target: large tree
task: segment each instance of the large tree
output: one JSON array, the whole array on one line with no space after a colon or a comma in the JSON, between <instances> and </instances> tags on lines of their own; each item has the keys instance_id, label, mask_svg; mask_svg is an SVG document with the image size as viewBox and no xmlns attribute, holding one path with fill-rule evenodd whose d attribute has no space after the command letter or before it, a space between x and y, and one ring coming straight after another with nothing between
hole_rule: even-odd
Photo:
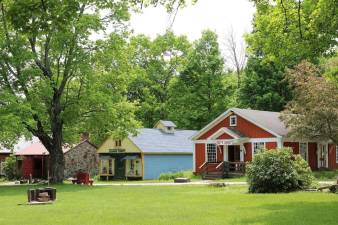
<instances>
[{"instance_id":1,"label":"large tree","mask_svg":"<svg viewBox=\"0 0 338 225\"><path fill-rule=\"evenodd\" d=\"M228 104L229 99L227 94L233 93L234 89L230 87L227 90L225 84L224 59L222 58L217 40L217 35L211 31L204 31L201 38L195 42L189 53L185 64L182 70L176 78L172 82L170 90L170 109L169 118L179 123L179 127L193 129L200 129L209 122L211 118L215 118L219 114L224 111ZM226 79L229 81L235 81L232 79ZM235 87L236 83L232 82Z\"/></svg>"},{"instance_id":2,"label":"large tree","mask_svg":"<svg viewBox=\"0 0 338 225\"><path fill-rule=\"evenodd\" d=\"M96 60L95 51L98 45L89 38L94 33L104 33L108 25L113 25L113 32L123 31L125 27L123 23L128 20L131 8L145 4L165 4L169 9L178 2L183 6L184 1L138 1L118 0L114 1L90 0L16 0L0 1L0 93L1 97L0 104L1 132L0 139L2 143L11 143L21 135L38 137L50 154L50 173L52 182L62 182L64 167L63 144L74 142L74 134L84 129L92 130L97 133L115 131L121 135L134 130L135 124L133 117L133 106L128 103L123 95L125 85L121 84L124 72L105 67Z\"/></svg>"},{"instance_id":3,"label":"large tree","mask_svg":"<svg viewBox=\"0 0 338 225\"><path fill-rule=\"evenodd\" d=\"M129 46L130 60L133 70L133 75L131 78L131 82L128 88L128 99L131 101L136 101L139 107L136 113L138 119L147 127L151 127L159 120L168 118L169 85L171 81L178 73L190 47L190 44L185 36L175 36L172 32L168 32L163 35L157 36L154 40L150 40L149 38L142 35L138 36L132 38Z\"/></svg>"},{"instance_id":4,"label":"large tree","mask_svg":"<svg viewBox=\"0 0 338 225\"><path fill-rule=\"evenodd\" d=\"M291 98L287 82L284 81L285 68L291 68L305 59L317 64L321 57L333 54L337 43L338 25L336 0L306 0L302 1L288 0L275 0L271 1L263 0L254 0L257 10L253 22L253 31L246 36L248 60L248 63L244 75L240 95L241 106L267 110L280 111Z\"/></svg>"},{"instance_id":5,"label":"large tree","mask_svg":"<svg viewBox=\"0 0 338 225\"><path fill-rule=\"evenodd\" d=\"M287 79L294 88L294 99L288 103L286 110L283 112L282 117L290 131L290 136L293 137L312 140L325 141L331 140L336 144L338 144L338 87L333 81L327 80L321 75L321 71L317 67L310 63L306 62L302 62L293 69L288 70Z\"/></svg>"}]
</instances>

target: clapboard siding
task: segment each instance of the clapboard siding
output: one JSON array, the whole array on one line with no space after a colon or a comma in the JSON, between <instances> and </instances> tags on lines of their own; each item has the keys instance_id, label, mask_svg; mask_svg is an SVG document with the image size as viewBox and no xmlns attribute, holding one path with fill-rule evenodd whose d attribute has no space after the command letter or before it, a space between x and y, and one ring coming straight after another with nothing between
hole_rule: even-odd
<instances>
[{"instance_id":1,"label":"clapboard siding","mask_svg":"<svg viewBox=\"0 0 338 225\"><path fill-rule=\"evenodd\" d=\"M144 175L143 179L157 179L160 175L161 173L174 172L186 170L192 170L192 164L193 162L192 155L144 155Z\"/></svg>"}]
</instances>

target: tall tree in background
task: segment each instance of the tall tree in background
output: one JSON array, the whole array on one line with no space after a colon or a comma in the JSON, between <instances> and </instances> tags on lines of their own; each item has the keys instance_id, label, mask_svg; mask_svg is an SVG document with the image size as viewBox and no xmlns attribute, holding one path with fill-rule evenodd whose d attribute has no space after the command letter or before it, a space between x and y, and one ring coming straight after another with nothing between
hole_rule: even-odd
<instances>
[{"instance_id":1,"label":"tall tree in background","mask_svg":"<svg viewBox=\"0 0 338 225\"><path fill-rule=\"evenodd\" d=\"M185 36L175 36L173 33L170 32L158 37L152 41L148 38L144 36L139 36L132 38L129 50L131 54L131 63L133 66L133 70L136 70L128 89L128 97L130 101L135 101L138 103L139 107L136 113L138 119L142 122L145 127L152 127L158 119L168 119L168 99L169 85L174 76L178 75L179 70L190 47L190 44Z\"/></svg>"},{"instance_id":2,"label":"tall tree in background","mask_svg":"<svg viewBox=\"0 0 338 225\"><path fill-rule=\"evenodd\" d=\"M284 78L285 68L291 68L305 59L318 64L320 57L333 54L337 41L338 24L336 0L307 0L301 1L287 0L275 1L255 0L256 7L257 11L253 22L253 31L246 36L247 48L250 63L248 63L243 80L243 86L240 92L240 102L243 107L249 107L259 109L277 111L281 110L292 97L289 92L287 82L283 81Z\"/></svg>"},{"instance_id":3,"label":"tall tree in background","mask_svg":"<svg viewBox=\"0 0 338 225\"><path fill-rule=\"evenodd\" d=\"M95 62L94 52L96 45L89 37L94 32L105 31L108 24L114 24L115 31L119 28L124 29L123 22L129 20L129 10L137 4L164 4L169 8L178 1L136 1L118 0L114 1L88 0L53 0L47 1L33 0L29 1L23 0L13 1L0 1L0 99L0 111L1 127L0 142L5 143L11 143L21 135L38 137L50 154L50 173L52 182L63 182L64 160L62 145L67 142L71 143L74 131L93 127L102 128L103 132L117 130L119 134L125 134L134 130L133 108L125 99L123 95L123 83L121 86L120 80L115 78L115 70L103 66ZM104 18L100 12L105 11Z\"/></svg>"},{"instance_id":4,"label":"tall tree in background","mask_svg":"<svg viewBox=\"0 0 338 225\"><path fill-rule=\"evenodd\" d=\"M338 144L338 89L337 85L321 76L320 71L317 67L310 63L306 62L302 62L293 69L289 70L286 77L290 83L294 88L294 99L288 103L285 111L283 111L282 118L287 126L290 130L290 136L298 138L322 141L325 140L330 140L337 144Z\"/></svg>"},{"instance_id":5,"label":"tall tree in background","mask_svg":"<svg viewBox=\"0 0 338 225\"><path fill-rule=\"evenodd\" d=\"M170 90L170 119L177 122L181 128L199 129L208 123L208 122L226 109L227 103L227 91L224 84L224 59L222 58L217 40L217 35L210 31L204 31L200 39L195 42L189 54L183 69L177 77L172 82Z\"/></svg>"}]
</instances>

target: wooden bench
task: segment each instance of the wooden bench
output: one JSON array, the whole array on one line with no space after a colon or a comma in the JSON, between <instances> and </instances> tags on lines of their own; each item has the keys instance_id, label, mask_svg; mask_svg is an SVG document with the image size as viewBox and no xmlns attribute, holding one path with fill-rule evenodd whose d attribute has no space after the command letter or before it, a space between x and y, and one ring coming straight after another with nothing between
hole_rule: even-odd
<instances>
[{"instance_id":1,"label":"wooden bench","mask_svg":"<svg viewBox=\"0 0 338 225\"><path fill-rule=\"evenodd\" d=\"M81 184L92 185L94 181L92 180L94 179L90 179L89 174L90 173L86 173L81 172L77 173L77 174L75 179L71 179L72 183L75 184Z\"/></svg>"}]
</instances>

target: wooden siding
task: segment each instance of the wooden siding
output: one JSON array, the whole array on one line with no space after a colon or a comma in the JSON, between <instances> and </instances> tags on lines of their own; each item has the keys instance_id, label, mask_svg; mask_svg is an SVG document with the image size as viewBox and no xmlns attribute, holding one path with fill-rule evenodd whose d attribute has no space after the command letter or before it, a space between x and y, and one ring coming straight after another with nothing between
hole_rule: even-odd
<instances>
[{"instance_id":1,"label":"wooden siding","mask_svg":"<svg viewBox=\"0 0 338 225\"><path fill-rule=\"evenodd\" d=\"M150 155L146 154L148 155L144 155L144 175L143 179L157 179L160 175L162 173L177 172L181 171L190 170L192 169L192 155L179 155L175 154L171 155Z\"/></svg>"},{"instance_id":2,"label":"wooden siding","mask_svg":"<svg viewBox=\"0 0 338 225\"><path fill-rule=\"evenodd\" d=\"M313 171L314 170L317 169L317 143L308 143L308 161L309 165Z\"/></svg>"},{"instance_id":3,"label":"wooden siding","mask_svg":"<svg viewBox=\"0 0 338 225\"><path fill-rule=\"evenodd\" d=\"M268 138L275 137L275 136L261 128L241 117L237 115L237 125L233 127L244 135L251 138ZM200 137L199 140L207 139L209 137L219 130L220 128L225 127L230 127L229 124L229 116L211 128Z\"/></svg>"},{"instance_id":4,"label":"wooden siding","mask_svg":"<svg viewBox=\"0 0 338 225\"><path fill-rule=\"evenodd\" d=\"M265 146L266 144L265 148L266 146L266 149L271 150L272 149L276 149L277 147L277 142L266 142Z\"/></svg>"},{"instance_id":5,"label":"wooden siding","mask_svg":"<svg viewBox=\"0 0 338 225\"><path fill-rule=\"evenodd\" d=\"M250 143L246 143L244 144L245 150L244 162L245 161L251 161L252 159L252 144Z\"/></svg>"},{"instance_id":6,"label":"wooden siding","mask_svg":"<svg viewBox=\"0 0 338 225\"><path fill-rule=\"evenodd\" d=\"M195 167L196 171L194 172L200 172L199 166L200 167L205 161L205 144L202 144L198 143L196 144L195 145Z\"/></svg>"},{"instance_id":7,"label":"wooden siding","mask_svg":"<svg viewBox=\"0 0 338 225\"><path fill-rule=\"evenodd\" d=\"M338 169L338 165L336 161L336 145L332 144L329 144L328 147L328 155L329 153L328 158L328 165L329 169L335 170L333 169Z\"/></svg>"},{"instance_id":8,"label":"wooden siding","mask_svg":"<svg viewBox=\"0 0 338 225\"><path fill-rule=\"evenodd\" d=\"M105 140L105 142L98 148L97 152L100 153L109 153L109 150L112 149L125 149L125 153L137 153L141 152L139 148L128 138L123 139L120 147L116 146L115 143L115 139L114 139L111 137L110 137Z\"/></svg>"},{"instance_id":9,"label":"wooden siding","mask_svg":"<svg viewBox=\"0 0 338 225\"><path fill-rule=\"evenodd\" d=\"M284 147L288 147L292 148L294 154L299 154L299 142L284 142L283 145Z\"/></svg>"}]
</instances>

